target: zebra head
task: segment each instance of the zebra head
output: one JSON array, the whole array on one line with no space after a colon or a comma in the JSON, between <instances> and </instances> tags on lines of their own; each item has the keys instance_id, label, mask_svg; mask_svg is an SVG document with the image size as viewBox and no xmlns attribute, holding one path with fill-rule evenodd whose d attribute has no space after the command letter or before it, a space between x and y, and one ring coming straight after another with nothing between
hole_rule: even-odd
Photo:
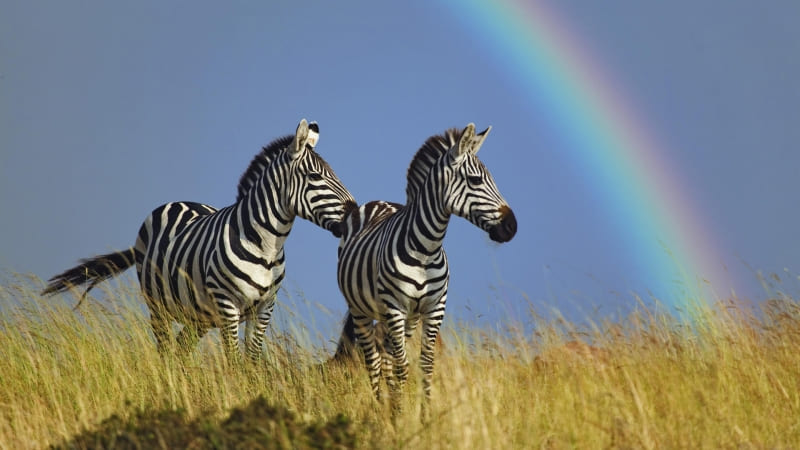
<instances>
[{"instance_id":1,"label":"zebra head","mask_svg":"<svg viewBox=\"0 0 800 450\"><path fill-rule=\"evenodd\" d=\"M449 167L450 179L446 185L445 206L452 213L465 218L480 228L488 232L493 241L503 243L511 240L516 233L517 225L514 213L500 193L491 174L476 155L491 128L491 127L476 135L474 124L470 123L463 131L457 143L448 150L445 165Z\"/></svg>"},{"instance_id":2,"label":"zebra head","mask_svg":"<svg viewBox=\"0 0 800 450\"><path fill-rule=\"evenodd\" d=\"M319 129L316 122L308 123L303 118L296 130L295 136L287 150L290 161L289 188L287 192L287 206L297 215L331 232L337 237L341 237L344 229L342 222L346 213L357 206L354 199L325 160L314 150L319 138Z\"/></svg>"}]
</instances>

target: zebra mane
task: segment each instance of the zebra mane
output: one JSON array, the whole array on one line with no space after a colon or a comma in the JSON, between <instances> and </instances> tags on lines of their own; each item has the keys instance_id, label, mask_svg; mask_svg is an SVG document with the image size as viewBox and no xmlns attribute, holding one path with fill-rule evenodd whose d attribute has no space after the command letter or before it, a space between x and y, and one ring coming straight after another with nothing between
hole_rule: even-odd
<instances>
[{"instance_id":1,"label":"zebra mane","mask_svg":"<svg viewBox=\"0 0 800 450\"><path fill-rule=\"evenodd\" d=\"M417 194L428 175L431 168L447 151L457 143L463 131L455 128L447 129L443 134L430 136L415 155L410 164L407 173L407 203L409 203Z\"/></svg>"},{"instance_id":2,"label":"zebra mane","mask_svg":"<svg viewBox=\"0 0 800 450\"><path fill-rule=\"evenodd\" d=\"M263 150L255 156L246 170L241 177L238 186L237 202L242 199L251 188L258 180L260 176L276 157L291 144L295 136L289 135L275 140L261 149Z\"/></svg>"}]
</instances>

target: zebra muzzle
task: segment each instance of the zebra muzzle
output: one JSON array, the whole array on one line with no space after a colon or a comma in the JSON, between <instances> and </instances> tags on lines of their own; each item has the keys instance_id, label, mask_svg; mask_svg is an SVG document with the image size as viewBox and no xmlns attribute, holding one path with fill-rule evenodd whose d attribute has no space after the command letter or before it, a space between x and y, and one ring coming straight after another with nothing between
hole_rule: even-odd
<instances>
[{"instance_id":1,"label":"zebra muzzle","mask_svg":"<svg viewBox=\"0 0 800 450\"><path fill-rule=\"evenodd\" d=\"M500 222L489 229L489 235L491 240L500 243L508 242L515 236L517 229L517 222L514 213L509 207L504 205L501 209L501 213L504 213Z\"/></svg>"}]
</instances>

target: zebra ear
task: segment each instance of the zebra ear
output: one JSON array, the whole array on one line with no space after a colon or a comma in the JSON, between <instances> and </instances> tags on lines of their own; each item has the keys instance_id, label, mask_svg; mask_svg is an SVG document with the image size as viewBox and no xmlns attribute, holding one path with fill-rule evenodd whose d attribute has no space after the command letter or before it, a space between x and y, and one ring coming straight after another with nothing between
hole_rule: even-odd
<instances>
[{"instance_id":1,"label":"zebra ear","mask_svg":"<svg viewBox=\"0 0 800 450\"><path fill-rule=\"evenodd\" d=\"M299 156L305 149L314 149L319 139L319 129L317 123L315 122L308 123L305 118L300 121L295 134L295 138L290 148L290 152L293 157Z\"/></svg>"},{"instance_id":2,"label":"zebra ear","mask_svg":"<svg viewBox=\"0 0 800 450\"><path fill-rule=\"evenodd\" d=\"M476 154L481 147L492 127L490 125L487 129L480 133L474 137L472 146L470 150L473 155Z\"/></svg>"},{"instance_id":3,"label":"zebra ear","mask_svg":"<svg viewBox=\"0 0 800 450\"><path fill-rule=\"evenodd\" d=\"M470 123L462 132L461 136L457 144L450 149L449 154L450 152L451 161L457 164L460 163L467 154L471 153L470 149L475 138L475 127L473 123Z\"/></svg>"}]
</instances>

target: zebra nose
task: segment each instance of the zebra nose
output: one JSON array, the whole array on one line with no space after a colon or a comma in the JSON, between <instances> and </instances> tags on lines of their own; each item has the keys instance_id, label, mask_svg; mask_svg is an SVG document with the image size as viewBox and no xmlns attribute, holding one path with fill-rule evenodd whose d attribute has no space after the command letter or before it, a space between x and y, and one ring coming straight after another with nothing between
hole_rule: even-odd
<instances>
[{"instance_id":1,"label":"zebra nose","mask_svg":"<svg viewBox=\"0 0 800 450\"><path fill-rule=\"evenodd\" d=\"M513 210L509 209L509 213L506 216L501 223L501 227L503 228L504 232L508 234L509 240L515 236L517 229L517 222Z\"/></svg>"},{"instance_id":2,"label":"zebra nose","mask_svg":"<svg viewBox=\"0 0 800 450\"><path fill-rule=\"evenodd\" d=\"M505 205L500 208L500 211L503 216L501 222L497 224L489 230L490 239L496 242L502 243L510 241L515 236L517 229L517 222L514 213L508 206Z\"/></svg>"}]
</instances>

